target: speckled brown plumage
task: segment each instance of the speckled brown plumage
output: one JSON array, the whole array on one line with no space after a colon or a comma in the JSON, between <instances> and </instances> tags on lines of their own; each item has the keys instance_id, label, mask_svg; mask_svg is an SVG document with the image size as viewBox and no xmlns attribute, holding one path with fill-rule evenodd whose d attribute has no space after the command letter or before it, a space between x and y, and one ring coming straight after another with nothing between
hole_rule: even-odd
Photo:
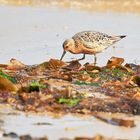
<instances>
[{"instance_id":1,"label":"speckled brown plumage","mask_svg":"<svg viewBox=\"0 0 140 140\"><path fill-rule=\"evenodd\" d=\"M80 59L77 60L83 60L85 58L85 54L91 54L96 55L96 53L100 53L101 52L105 49L112 45L123 38L127 36L112 36L102 33L94 31L84 31L82 32L76 33L72 38L64 41L63 46L64 51L61 58L62 61L64 54L65 56L66 51L68 51L75 54L83 54L83 57ZM96 59L95 60L96 62Z\"/></svg>"}]
</instances>

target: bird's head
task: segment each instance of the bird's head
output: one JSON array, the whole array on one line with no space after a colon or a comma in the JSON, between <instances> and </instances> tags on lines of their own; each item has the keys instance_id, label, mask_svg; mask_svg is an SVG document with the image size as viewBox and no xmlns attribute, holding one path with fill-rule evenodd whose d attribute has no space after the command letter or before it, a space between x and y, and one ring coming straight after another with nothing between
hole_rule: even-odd
<instances>
[{"instance_id":1,"label":"bird's head","mask_svg":"<svg viewBox=\"0 0 140 140\"><path fill-rule=\"evenodd\" d=\"M62 60L67 51L70 51L71 52L75 46L74 40L72 39L68 39L64 41L63 46L63 50L64 50L60 60Z\"/></svg>"}]
</instances>

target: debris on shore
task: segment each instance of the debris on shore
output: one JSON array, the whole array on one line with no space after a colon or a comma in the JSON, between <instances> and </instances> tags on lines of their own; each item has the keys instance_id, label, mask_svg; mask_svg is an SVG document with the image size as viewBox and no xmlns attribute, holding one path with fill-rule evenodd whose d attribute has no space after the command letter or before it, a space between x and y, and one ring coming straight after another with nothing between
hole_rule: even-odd
<instances>
[{"instance_id":1,"label":"debris on shore","mask_svg":"<svg viewBox=\"0 0 140 140\"><path fill-rule=\"evenodd\" d=\"M115 125L123 126L128 127L135 127L135 123L133 119L108 116L105 116L101 113L121 113L135 115L140 115L140 65L132 64L123 64L125 59L113 57L107 62L106 66L101 67L97 66L87 63L83 65L76 60L68 63L54 59L42 63L37 65L31 65L33 66L26 65L15 59L12 59L8 65L4 64L0 64L0 103L10 104L14 109L26 112L52 113L55 114L64 115L68 113L86 115L91 115L105 122Z\"/></svg>"}]
</instances>

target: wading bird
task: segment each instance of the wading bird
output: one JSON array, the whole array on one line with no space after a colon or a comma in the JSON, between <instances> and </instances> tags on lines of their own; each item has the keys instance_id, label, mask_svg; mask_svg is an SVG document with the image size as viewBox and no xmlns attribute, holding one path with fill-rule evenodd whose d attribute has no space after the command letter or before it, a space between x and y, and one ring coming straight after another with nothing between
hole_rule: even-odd
<instances>
[{"instance_id":1,"label":"wading bird","mask_svg":"<svg viewBox=\"0 0 140 140\"><path fill-rule=\"evenodd\" d=\"M84 31L76 34L71 38L64 41L63 46L63 48L64 50L60 60L62 60L67 51L68 51L74 54L83 54L83 57L77 60L79 61L85 59L85 55L87 54L94 55L94 66L96 63L96 53L100 53L101 52L110 46L114 44L123 38L127 36L123 35L117 36L111 36L103 33L92 31Z\"/></svg>"}]
</instances>

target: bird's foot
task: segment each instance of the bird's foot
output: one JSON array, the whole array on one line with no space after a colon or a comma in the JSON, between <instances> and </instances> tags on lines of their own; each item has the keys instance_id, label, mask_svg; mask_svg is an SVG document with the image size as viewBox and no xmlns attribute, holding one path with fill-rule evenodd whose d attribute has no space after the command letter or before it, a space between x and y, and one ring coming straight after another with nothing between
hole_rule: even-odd
<instances>
[{"instance_id":1,"label":"bird's foot","mask_svg":"<svg viewBox=\"0 0 140 140\"><path fill-rule=\"evenodd\" d=\"M71 63L73 61L68 61L65 63Z\"/></svg>"}]
</instances>

